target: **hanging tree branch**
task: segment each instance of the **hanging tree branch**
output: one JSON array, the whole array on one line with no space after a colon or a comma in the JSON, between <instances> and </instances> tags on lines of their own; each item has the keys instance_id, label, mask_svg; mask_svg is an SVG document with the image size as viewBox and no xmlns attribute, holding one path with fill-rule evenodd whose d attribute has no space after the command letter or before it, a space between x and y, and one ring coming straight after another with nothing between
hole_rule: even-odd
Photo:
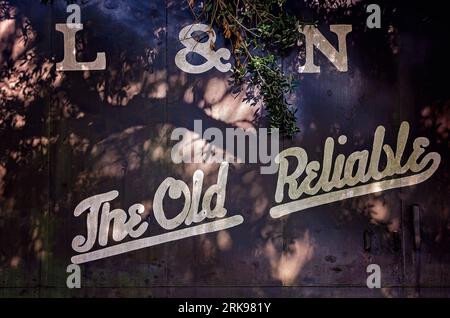
<instances>
[{"instance_id":1,"label":"hanging tree branch","mask_svg":"<svg viewBox=\"0 0 450 318\"><path fill-rule=\"evenodd\" d=\"M295 117L296 109L287 101L287 95L291 93L294 87L292 77L285 74L278 63L279 57L289 49L296 46L299 35L298 28L303 27L303 23L298 20L293 16L287 14L285 8L285 0L208 0L204 1L192 0L187 0L196 22L206 22L213 28L220 30L226 39L230 41L234 62L232 81L235 87L240 90L245 84L247 88L246 100L253 106L261 102L266 110L270 128L280 128L280 133L284 136L291 137L299 131Z\"/></svg>"}]
</instances>

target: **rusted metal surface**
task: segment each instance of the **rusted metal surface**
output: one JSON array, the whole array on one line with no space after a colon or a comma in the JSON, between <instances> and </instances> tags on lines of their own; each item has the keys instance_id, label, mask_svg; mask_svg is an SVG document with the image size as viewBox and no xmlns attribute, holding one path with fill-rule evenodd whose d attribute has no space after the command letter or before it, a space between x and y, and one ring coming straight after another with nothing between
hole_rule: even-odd
<instances>
[{"instance_id":1,"label":"rusted metal surface","mask_svg":"<svg viewBox=\"0 0 450 318\"><path fill-rule=\"evenodd\" d=\"M360 297L450 297L449 130L449 94L445 77L449 72L446 22L439 9L421 5L379 1L383 10L383 29L371 31L365 27L365 1L358 2L348 10L315 7L312 3L292 2L291 7L299 15L318 17L320 29L334 46L337 41L329 30L329 23L348 23L354 26L348 40L349 72L340 73L317 51L316 58L322 69L320 74L297 74L298 50L283 59L285 71L293 71L299 84L291 100L299 109L297 116L301 132L292 140L283 140L282 148L297 146L307 149L312 160L322 160L324 139L345 134L350 141L341 149L346 153L371 147L374 131L378 125L386 126L386 141L394 146L400 122L409 121L412 137L426 136L431 142L430 148L442 155L441 166L426 183L323 205L277 219L269 217L277 181L276 175L261 175L257 164L231 164L228 177L226 209L244 216L246 222L235 228L185 239L84 264L82 264L82 289L68 289L66 268L73 254L71 243L74 237L85 230L85 221L73 217L73 210L80 201L95 194L115 190L120 192L113 208L126 208L139 201L147 208L145 216L151 219L153 196L160 183L169 176L181 179L191 186L195 169L203 169L206 186L216 182L219 164L174 164L171 160L171 131L179 126L194 131L194 120L201 118L204 128L251 127L255 109L242 102L243 95L232 97L227 74L214 69L200 75L183 73L174 63L175 56L182 47L177 37L181 28L194 22L185 1L90 1L82 7L84 31L79 33L83 59L92 60L97 52L106 52L108 68L104 71L67 72L45 77L43 67L63 59L63 37L55 29L55 23L65 23L67 14L62 4L44 5L36 1L8 1L0 3L15 8L14 18L0 20L2 62L18 63L24 52L35 52L36 56L24 62L28 93L15 102L24 122L0 131L0 296L62 297L175 297L245 296L268 297ZM369 264L379 264L382 272L382 289L368 289L366 268ZM420 210L420 248L415 248L413 205ZM28 44L22 44L21 30L27 18L30 26ZM150 219L149 232L156 234L162 230ZM224 40L218 35L216 47L224 47Z\"/></svg>"}]
</instances>

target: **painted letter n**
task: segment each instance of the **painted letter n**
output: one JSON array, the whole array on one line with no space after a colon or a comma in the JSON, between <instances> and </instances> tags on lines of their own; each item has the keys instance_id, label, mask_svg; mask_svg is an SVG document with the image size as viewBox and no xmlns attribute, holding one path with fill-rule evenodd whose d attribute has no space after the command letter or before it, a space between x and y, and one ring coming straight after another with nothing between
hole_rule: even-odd
<instances>
[{"instance_id":1,"label":"painted letter n","mask_svg":"<svg viewBox=\"0 0 450 318\"><path fill-rule=\"evenodd\" d=\"M299 67L298 72L301 73L320 73L320 66L314 64L314 47L315 47L324 54L331 63L341 72L348 72L347 46L346 39L348 33L352 31L352 25L331 25L330 30L336 34L338 38L338 50L335 49L330 43L319 31L314 25L308 25L300 28L299 31L305 36L306 56L306 60L304 65Z\"/></svg>"}]
</instances>

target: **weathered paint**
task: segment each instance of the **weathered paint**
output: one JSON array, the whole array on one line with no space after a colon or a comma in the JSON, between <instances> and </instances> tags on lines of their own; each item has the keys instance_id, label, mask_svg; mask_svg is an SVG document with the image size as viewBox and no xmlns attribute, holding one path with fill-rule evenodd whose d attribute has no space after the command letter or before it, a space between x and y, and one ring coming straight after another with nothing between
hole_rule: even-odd
<instances>
[{"instance_id":1,"label":"weathered paint","mask_svg":"<svg viewBox=\"0 0 450 318\"><path fill-rule=\"evenodd\" d=\"M425 297L450 296L449 192L448 83L439 76L449 74L446 19L432 8L378 1L385 13L381 30L365 28L365 0L348 10L338 9L327 13L325 8L308 8L299 1L292 4L293 9L320 20L319 29L335 48L338 40L329 29L329 24L352 24L352 31L347 36L348 72L340 72L318 52L314 62L321 67L321 74L296 74L299 84L291 99L298 107L298 122L301 132L292 140L283 140L282 149L298 146L307 149L312 160L321 160L325 138L346 135L349 140L342 150L347 153L370 148L377 125L386 126L386 142L395 146L397 131L403 121L410 122L412 137L426 136L431 142L430 148L442 156L441 164L434 176L424 183L323 205L277 219L270 218L269 210L275 205L276 175L262 175L258 164L232 164L229 171L225 206L228 211L243 215L245 222L236 228L189 238L82 264L82 289L66 288L67 268L73 255L71 244L74 237L85 230L85 223L74 218L73 211L79 202L95 194L116 190L120 193L113 208L128 207L140 201L147 210L150 233L162 233L152 216L153 194L168 176L182 180L191 187L194 170L203 169L205 188L216 182L219 164L172 164L170 133L179 126L194 132L194 119L201 119L205 128L250 127L255 110L244 103L242 94L235 98L228 87L227 74L214 69L200 75L182 72L174 62L177 54L185 47L179 40L180 29L194 22L184 1L93 1L82 7L83 30L80 34L84 61L94 61L98 52L105 52L107 63L106 71L66 72L49 78L43 68L63 59L63 35L54 26L67 20L66 7L56 4L48 6L30 0L8 2L19 10L16 18L1 21L6 44L2 49L2 60L10 58L19 65L19 53L34 48L40 60L35 74L28 72L29 84L43 94L20 95L14 105L28 116L16 118L15 127L1 131L0 202L0 296L64 297L117 296L128 297L169 296L269 296L274 297L347 296L382 297L420 296ZM421 206L422 243L419 251L413 248L412 204ZM377 263L382 269L382 289L368 289L366 267ZM37 36L29 34L30 48L22 49L18 35L25 16ZM299 66L297 50L283 60L284 69L295 73ZM216 48L224 47L223 37L217 35ZM174 204L164 209L179 211L181 206ZM26 65L30 71L35 64L32 58Z\"/></svg>"}]
</instances>

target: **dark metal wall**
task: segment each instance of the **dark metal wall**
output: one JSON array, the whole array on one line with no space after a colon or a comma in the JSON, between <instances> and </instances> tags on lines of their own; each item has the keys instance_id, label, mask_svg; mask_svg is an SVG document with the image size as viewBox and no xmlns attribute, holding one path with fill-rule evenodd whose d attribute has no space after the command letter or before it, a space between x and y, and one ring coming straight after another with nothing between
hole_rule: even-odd
<instances>
[{"instance_id":1,"label":"dark metal wall","mask_svg":"<svg viewBox=\"0 0 450 318\"><path fill-rule=\"evenodd\" d=\"M344 9L337 4L331 9L325 4L316 5L314 1L292 1L288 6L299 16L318 20L320 29L333 45L338 41L329 30L329 24L352 24L353 29L347 38L349 71L341 74L321 53L316 52L316 60L322 69L320 74L297 74L298 50L283 59L284 70L294 73L299 83L291 101L298 107L297 118L301 132L292 140L283 139L282 148L297 146L307 149L311 160L321 160L325 138L345 134L350 139L342 151L348 153L371 148L374 130L380 125L386 126L386 141L394 146L401 121L408 121L411 126L410 138L425 136L431 140L430 149L441 154L442 160L438 171L425 183L332 203L277 219L270 218L269 211L274 204L276 175L261 175L257 164L231 164L228 178L226 202L227 211L244 215L245 223L232 229L190 238L83 264L81 289L68 289L66 268L73 253L71 246L73 237L85 231L85 221L72 215L75 206L86 197L116 189L120 192L114 207L126 209L137 201L145 204L150 221L149 234L161 231L151 218L152 198L160 183L168 176L184 180L190 187L195 169L204 170L206 185L216 181L219 164L173 164L171 158L171 131L179 126L193 131L195 118L203 120L203 128L250 127L255 110L242 102L243 94L233 98L226 74L213 70L200 75L183 73L174 63L175 55L182 47L177 37L181 28L194 22L185 1L90 1L82 7L83 30L78 41L83 59L92 60L97 52L107 53L106 71L55 72L54 63L63 59L63 36L55 30L55 23L65 23L67 15L61 2L48 5L28 0L0 2L3 13L0 23L2 75L2 104L0 145L0 296L63 297L251 296L292 297L308 296L417 297L450 296L450 241L448 151L450 122L448 80L448 28L443 11L438 4L389 1L378 1L382 9L382 30L369 30L365 25L367 1L361 1ZM366 267L374 263L381 266L382 289L368 289ZM412 211L415 204L421 211L421 247L414 249ZM218 36L217 48L224 46L223 40Z\"/></svg>"}]
</instances>

